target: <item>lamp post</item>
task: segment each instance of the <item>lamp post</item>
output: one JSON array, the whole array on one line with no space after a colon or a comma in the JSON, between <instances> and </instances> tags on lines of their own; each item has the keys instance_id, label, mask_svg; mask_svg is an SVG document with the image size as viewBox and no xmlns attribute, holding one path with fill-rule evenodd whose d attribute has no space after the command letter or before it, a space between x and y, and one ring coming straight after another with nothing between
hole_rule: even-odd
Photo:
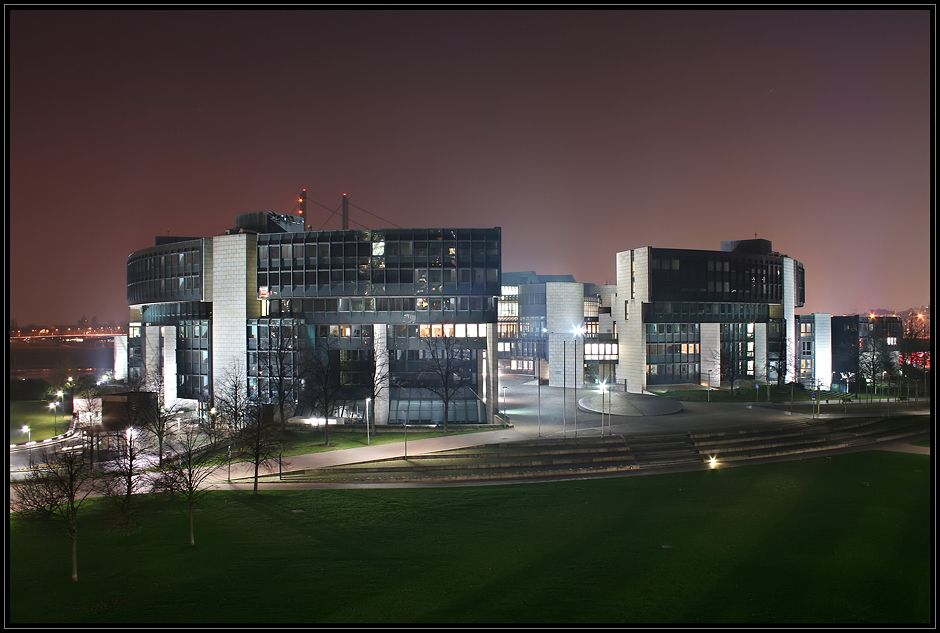
<instances>
[{"instance_id":1,"label":"lamp post","mask_svg":"<svg viewBox=\"0 0 940 633\"><path fill-rule=\"evenodd\" d=\"M56 435L58 435L57 426L57 408L58 402L51 402L48 406L49 410L54 410L54 430Z\"/></svg>"},{"instance_id":2,"label":"lamp post","mask_svg":"<svg viewBox=\"0 0 940 633\"><path fill-rule=\"evenodd\" d=\"M540 423L541 419L540 412L540 397L541 375L540 363L541 359L541 340L536 342L537 348L537 356L538 370L537 383L538 405L538 436L540 439Z\"/></svg>"},{"instance_id":3,"label":"lamp post","mask_svg":"<svg viewBox=\"0 0 940 633\"><path fill-rule=\"evenodd\" d=\"M563 355L562 359L563 371L563 435L566 439L566 421L567 407L566 402L567 386L566 367L567 369L566 352L566 340L563 340Z\"/></svg>"},{"instance_id":4,"label":"lamp post","mask_svg":"<svg viewBox=\"0 0 940 633\"><path fill-rule=\"evenodd\" d=\"M711 370L707 370L708 375L707 394L707 401L711 402L710 401L711 381Z\"/></svg>"},{"instance_id":5,"label":"lamp post","mask_svg":"<svg viewBox=\"0 0 940 633\"><path fill-rule=\"evenodd\" d=\"M604 404L606 392L606 381L601 383L602 406L601 411L601 437L605 436L604 435L604 415L605 409Z\"/></svg>"},{"instance_id":6,"label":"lamp post","mask_svg":"<svg viewBox=\"0 0 940 633\"><path fill-rule=\"evenodd\" d=\"M365 409L366 407L365 416L365 423L367 434L367 445L370 445L370 432L369 409L369 404L372 398L366 398L365 403Z\"/></svg>"},{"instance_id":7,"label":"lamp post","mask_svg":"<svg viewBox=\"0 0 940 633\"><path fill-rule=\"evenodd\" d=\"M24 425L21 430L27 434L28 438L27 445L29 448L29 465L32 466L32 458L31 435L31 429L28 425Z\"/></svg>"},{"instance_id":8,"label":"lamp post","mask_svg":"<svg viewBox=\"0 0 940 633\"><path fill-rule=\"evenodd\" d=\"M574 329L575 338L574 341L574 351L573 358L575 371L573 376L574 384L574 397L575 401L574 422L574 436L577 437L577 415L578 407L577 390L580 374L577 358L577 342L584 332L584 327L579 326Z\"/></svg>"},{"instance_id":9,"label":"lamp post","mask_svg":"<svg viewBox=\"0 0 940 633\"><path fill-rule=\"evenodd\" d=\"M506 410L506 406L507 388L505 385L503 388L503 411L505 414Z\"/></svg>"}]
</instances>

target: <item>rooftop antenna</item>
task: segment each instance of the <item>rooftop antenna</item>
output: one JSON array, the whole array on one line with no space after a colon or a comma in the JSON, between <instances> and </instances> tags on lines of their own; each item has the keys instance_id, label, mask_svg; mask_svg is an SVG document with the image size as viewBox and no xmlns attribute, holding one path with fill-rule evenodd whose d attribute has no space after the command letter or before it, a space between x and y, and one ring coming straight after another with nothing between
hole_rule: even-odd
<instances>
[{"instance_id":1,"label":"rooftop antenna","mask_svg":"<svg viewBox=\"0 0 940 633\"><path fill-rule=\"evenodd\" d=\"M342 230L349 230L349 221L348 200L347 195L344 191L342 202Z\"/></svg>"},{"instance_id":2,"label":"rooftop antenna","mask_svg":"<svg viewBox=\"0 0 940 633\"><path fill-rule=\"evenodd\" d=\"M306 189L304 188L299 199L299 212L301 216L305 216L306 206Z\"/></svg>"}]
</instances>

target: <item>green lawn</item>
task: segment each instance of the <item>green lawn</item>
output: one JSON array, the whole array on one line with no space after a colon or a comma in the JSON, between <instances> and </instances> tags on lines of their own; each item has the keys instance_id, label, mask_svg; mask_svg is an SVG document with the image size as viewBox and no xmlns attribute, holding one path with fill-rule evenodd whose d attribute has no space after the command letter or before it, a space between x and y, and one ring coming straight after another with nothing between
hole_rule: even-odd
<instances>
[{"instance_id":1,"label":"green lawn","mask_svg":"<svg viewBox=\"0 0 940 633\"><path fill-rule=\"evenodd\" d=\"M21 431L22 426L26 425L30 426L32 440L40 440L53 437L55 433L56 421L58 425L58 430L61 434L67 429L72 414L63 415L61 403L56 414L50 410L46 401L8 401L9 411L8 409L9 439L11 444L19 444L27 442L27 434Z\"/></svg>"},{"instance_id":2,"label":"green lawn","mask_svg":"<svg viewBox=\"0 0 940 633\"><path fill-rule=\"evenodd\" d=\"M931 616L931 472L929 456L873 451L834 457L675 474L552 483L455 488L341 489L211 493L195 516L196 547L191 548L181 502L142 497L139 530L130 536L120 536L97 499L80 520L79 583L70 582L69 540L58 523L10 517L8 613L9 623L479 623L851 623L927 623Z\"/></svg>"}]
</instances>

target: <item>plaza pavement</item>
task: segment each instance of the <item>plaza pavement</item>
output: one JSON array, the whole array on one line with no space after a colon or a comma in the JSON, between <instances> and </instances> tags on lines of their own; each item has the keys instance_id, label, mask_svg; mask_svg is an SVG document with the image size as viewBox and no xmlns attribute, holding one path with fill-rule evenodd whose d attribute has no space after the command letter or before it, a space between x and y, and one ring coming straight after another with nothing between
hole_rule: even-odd
<instances>
[{"instance_id":1,"label":"plaza pavement","mask_svg":"<svg viewBox=\"0 0 940 633\"><path fill-rule=\"evenodd\" d=\"M599 436L603 424L604 434L623 435L665 434L723 429L759 430L763 427L820 424L820 419L813 417L809 406L797 406L793 412L760 406L765 403L736 403L682 402L659 396L618 393L605 397L604 409L613 415L576 408L574 388L539 386L531 376L509 375L500 377L500 409L509 416L510 428L410 441L406 442L408 456L502 442ZM405 449L404 442L285 457L280 467L284 472L403 457ZM231 465L231 477L234 483L229 483L227 467L217 470L213 487L220 489L243 489L252 485L243 479L253 477L253 465L240 463ZM584 406L600 410L600 391L595 389L577 389L577 398ZM914 447L905 441L878 446L882 449L892 448L929 454L930 448ZM304 484L265 482L265 487L308 487ZM884 415L858 408L848 415ZM275 464L261 473L277 474L279 465ZM347 487L368 487L368 484L335 484ZM314 484L319 488L331 484Z\"/></svg>"}]
</instances>

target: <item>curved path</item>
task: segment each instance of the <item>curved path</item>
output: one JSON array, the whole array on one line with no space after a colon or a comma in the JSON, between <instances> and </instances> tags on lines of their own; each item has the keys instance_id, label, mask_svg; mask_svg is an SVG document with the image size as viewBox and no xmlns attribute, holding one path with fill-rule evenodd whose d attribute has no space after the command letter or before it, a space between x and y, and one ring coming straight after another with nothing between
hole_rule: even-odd
<instances>
[{"instance_id":1,"label":"curved path","mask_svg":"<svg viewBox=\"0 0 940 633\"><path fill-rule=\"evenodd\" d=\"M612 400L613 406L605 404L605 411L615 410L614 416L576 408L573 389L539 386L528 376L503 376L500 385L506 387L504 410L509 416L512 427L483 432L412 441L407 443L407 454L411 456L445 450L506 442L539 439L560 439L608 434L641 435L728 429L756 430L784 425L805 425L814 421L809 407L797 413L750 404L735 404L696 402L681 403L672 399L649 395L615 394L626 397ZM284 470L311 469L404 456L403 442L290 457L281 465ZM346 487L406 487L449 484L338 484L266 482L265 487L291 488ZM227 468L218 472L214 487L221 489L243 489L252 487L251 483L228 483ZM876 445L879 450L892 449L929 454L930 448L915 447L904 441ZM600 411L598 390L578 389L578 401L592 409L595 397ZM232 481L252 476L253 470L250 464L232 464ZM278 474L276 465L266 473ZM855 450L869 450L863 446Z\"/></svg>"}]
</instances>

